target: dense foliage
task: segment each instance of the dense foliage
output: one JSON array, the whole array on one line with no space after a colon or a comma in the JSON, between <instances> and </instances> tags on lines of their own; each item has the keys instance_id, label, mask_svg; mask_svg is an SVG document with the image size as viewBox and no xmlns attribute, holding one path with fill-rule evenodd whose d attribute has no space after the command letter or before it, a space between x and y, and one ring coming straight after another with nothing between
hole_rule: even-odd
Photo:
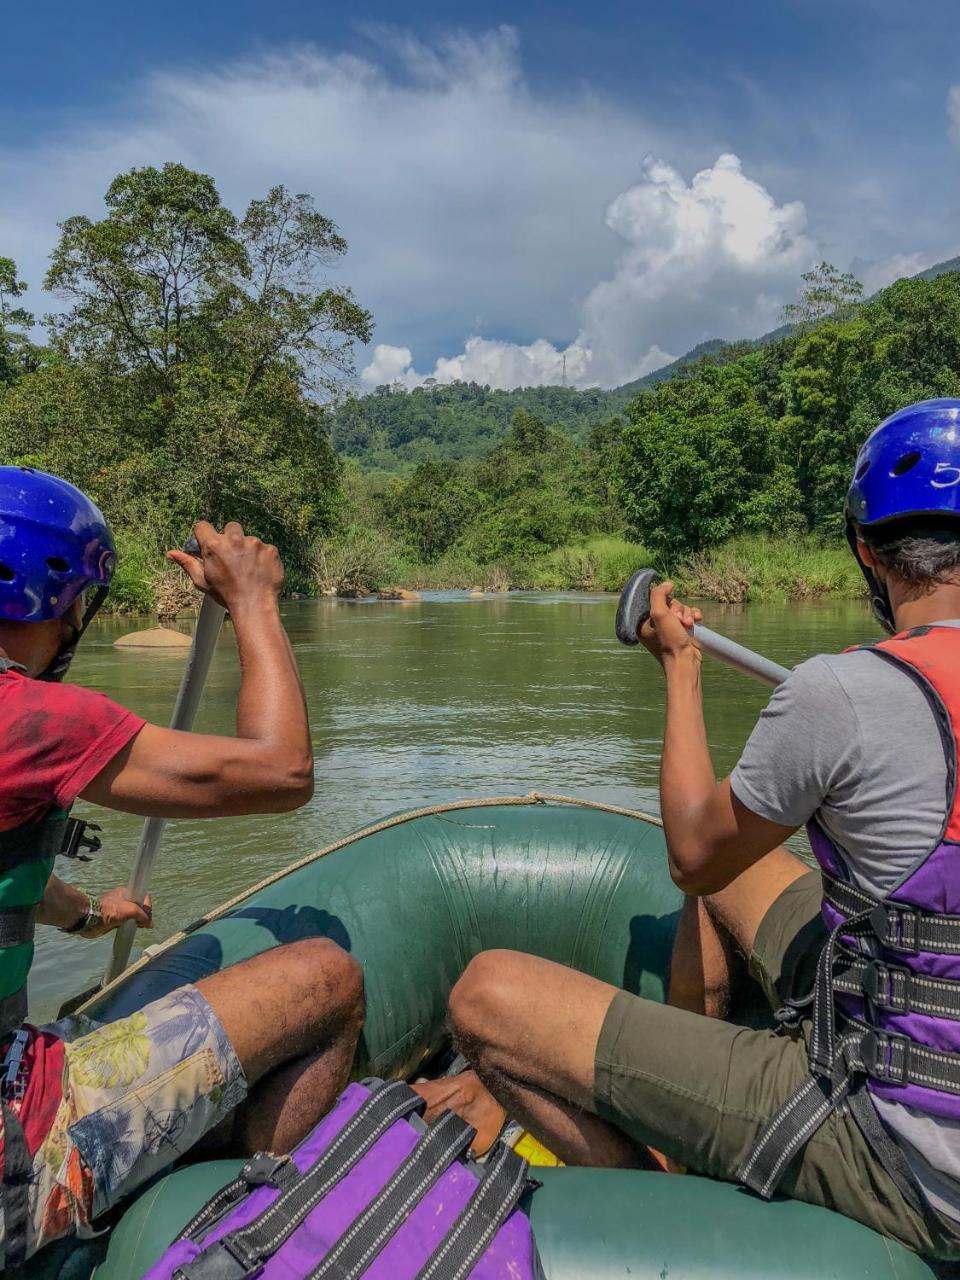
<instances>
[{"instance_id":1,"label":"dense foliage","mask_svg":"<svg viewBox=\"0 0 960 1280\"><path fill-rule=\"evenodd\" d=\"M670 563L741 532L764 532L780 537L806 531L832 538L840 537L843 500L857 450L873 427L895 409L920 398L960 395L960 274L949 273L930 280L900 280L843 319L829 319L721 367L701 367L638 396L630 408L631 425L625 430L620 476L629 530Z\"/></svg>"},{"instance_id":2,"label":"dense foliage","mask_svg":"<svg viewBox=\"0 0 960 1280\"><path fill-rule=\"evenodd\" d=\"M633 383L610 390L595 388L582 390L561 386L525 387L507 391L469 382L442 384L430 382L408 391L402 386L381 385L372 395L349 398L329 415L333 441L340 455L354 458L366 468L400 472L424 462L456 461L478 458L508 435L516 412L525 412L564 429L581 442L586 440L593 428L622 413L640 390L657 384L706 356L729 358L731 347L719 341L707 341L685 356Z\"/></svg>"},{"instance_id":3,"label":"dense foliage","mask_svg":"<svg viewBox=\"0 0 960 1280\"><path fill-rule=\"evenodd\" d=\"M65 476L92 494L125 540L156 551L180 540L197 518L237 519L281 546L294 582L306 582L314 541L331 527L339 499L339 463L331 446L321 405L352 367L352 343L370 338L371 319L345 288L328 286L323 274L347 249L335 225L315 210L309 197L274 188L239 219L223 204L212 179L175 163L123 173L109 186L104 219L73 216L64 221L45 284L68 306L47 320L51 345L33 362L23 357L25 318L5 302L22 288L12 264L0 259L0 430L0 461L32 464Z\"/></svg>"}]
</instances>

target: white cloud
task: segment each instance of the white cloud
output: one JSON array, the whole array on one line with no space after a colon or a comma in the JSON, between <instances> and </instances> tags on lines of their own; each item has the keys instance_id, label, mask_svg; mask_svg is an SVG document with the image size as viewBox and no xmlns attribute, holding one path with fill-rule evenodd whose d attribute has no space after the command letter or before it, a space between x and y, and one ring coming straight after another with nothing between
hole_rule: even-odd
<instances>
[{"instance_id":1,"label":"white cloud","mask_svg":"<svg viewBox=\"0 0 960 1280\"><path fill-rule=\"evenodd\" d=\"M798 274L818 256L805 229L797 169L765 169L762 182L709 142L712 122L696 140L579 85L551 93L526 82L514 34L504 27L480 37L453 34L431 45L397 31L379 30L367 58L307 46L205 71L168 69L136 85L108 117L69 113L59 135L31 140L30 147L0 149L0 252L16 257L23 275L37 287L56 238L56 221L74 213L102 214L102 196L112 176L126 168L177 159L214 175L226 200L237 210L277 181L314 194L319 208L338 221L351 246L341 274L375 316L378 347L361 355L364 385L397 380L414 386L424 367L440 378L473 377L498 385L559 381L578 385L611 384L641 375L705 338L756 334L778 322L780 306L794 294ZM882 183L856 207L858 220L888 198ZM38 312L46 305L35 286L26 300ZM805 190L819 178L814 166L803 180ZM960 99L951 94L951 108L960 120Z\"/></svg>"},{"instance_id":2,"label":"white cloud","mask_svg":"<svg viewBox=\"0 0 960 1280\"><path fill-rule=\"evenodd\" d=\"M869 297L899 279L915 276L933 264L929 254L918 253L898 254L867 264L854 263L852 270L863 285L865 297Z\"/></svg>"},{"instance_id":3,"label":"white cloud","mask_svg":"<svg viewBox=\"0 0 960 1280\"><path fill-rule=\"evenodd\" d=\"M948 90L947 101L948 132L951 139L955 142L960 142L960 85L954 85Z\"/></svg>"},{"instance_id":4,"label":"white cloud","mask_svg":"<svg viewBox=\"0 0 960 1280\"><path fill-rule=\"evenodd\" d=\"M125 168L177 159L214 175L226 200L237 209L278 181L314 195L319 208L339 223L351 246L341 274L375 316L378 338L435 355L474 330L506 337L543 334L554 340L577 331L579 301L610 264L612 239L600 216L605 195L624 188L647 149L668 147L668 138L638 115L574 86L555 99L526 85L512 31L501 29L479 38L453 34L431 47L402 34L381 31L368 59L309 47L204 72L165 70L131 89L130 99L105 120L74 115L60 136L22 149L0 149L0 252L16 257L24 276L37 286L56 238L56 222L73 212L102 216L102 196L112 176ZM685 147L673 139L668 150L686 157ZM44 305L31 290L35 310Z\"/></svg>"},{"instance_id":5,"label":"white cloud","mask_svg":"<svg viewBox=\"0 0 960 1280\"><path fill-rule=\"evenodd\" d=\"M777 324L784 300L792 296L800 273L815 261L818 250L806 231L804 206L797 201L779 205L761 185L744 174L738 157L723 153L712 166L697 173L689 183L668 163L650 156L642 163L640 181L617 195L606 208L605 223L625 243L615 261L612 275L593 286L583 302L578 336L564 349L542 339L525 345L471 336L460 355L439 359L431 375L441 382L469 379L499 387L567 382L573 385L613 385L638 378L673 359L659 344L679 354L703 338L751 336ZM389 366L396 380L409 387L423 378L414 370L409 349L380 347L362 376L366 385L375 385Z\"/></svg>"}]
</instances>

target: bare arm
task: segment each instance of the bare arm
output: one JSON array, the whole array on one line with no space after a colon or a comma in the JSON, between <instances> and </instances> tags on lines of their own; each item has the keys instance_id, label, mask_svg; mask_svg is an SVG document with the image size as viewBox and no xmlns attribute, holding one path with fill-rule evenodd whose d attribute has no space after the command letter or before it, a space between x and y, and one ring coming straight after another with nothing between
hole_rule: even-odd
<instances>
[{"instance_id":1,"label":"bare arm","mask_svg":"<svg viewBox=\"0 0 960 1280\"><path fill-rule=\"evenodd\" d=\"M55 875L50 875L37 915L38 923L72 931L88 914L91 907L91 898L83 890L68 884ZM100 900L100 922L82 932L84 938L98 937L116 928L127 919L133 919L138 927L152 928L152 921L149 896L145 900L143 907L127 899L124 890L118 888L105 893Z\"/></svg>"},{"instance_id":2,"label":"bare arm","mask_svg":"<svg viewBox=\"0 0 960 1280\"><path fill-rule=\"evenodd\" d=\"M651 616L640 637L659 660L666 676L667 708L660 781L660 799L672 878L685 893L698 896L717 892L793 833L794 828L780 826L751 812L734 796L728 779L717 782L708 747L700 684L701 656L688 631L699 618L699 612L670 600L671 582L654 587L651 593Z\"/></svg>"},{"instance_id":3,"label":"bare arm","mask_svg":"<svg viewBox=\"0 0 960 1280\"><path fill-rule=\"evenodd\" d=\"M220 535L204 521L195 530L203 557L202 563L181 552L168 553L202 590L210 591L229 610L236 634L241 667L236 737L190 734L148 724L83 791L83 798L105 806L148 816L201 817L290 810L307 802L313 793L313 759L304 694L294 655L279 616L278 599L283 573L276 549L244 534L239 525L231 522Z\"/></svg>"}]
</instances>

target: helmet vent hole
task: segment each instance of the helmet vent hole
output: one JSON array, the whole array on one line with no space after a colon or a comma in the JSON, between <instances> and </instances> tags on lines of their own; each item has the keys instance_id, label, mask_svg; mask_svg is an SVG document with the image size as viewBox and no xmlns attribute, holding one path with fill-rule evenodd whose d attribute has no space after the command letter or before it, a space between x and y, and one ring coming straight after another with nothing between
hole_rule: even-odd
<instances>
[{"instance_id":1,"label":"helmet vent hole","mask_svg":"<svg viewBox=\"0 0 960 1280\"><path fill-rule=\"evenodd\" d=\"M15 574L11 568L2 562L0 562L0 581L6 582L13 581Z\"/></svg>"},{"instance_id":2,"label":"helmet vent hole","mask_svg":"<svg viewBox=\"0 0 960 1280\"><path fill-rule=\"evenodd\" d=\"M914 468L919 461L921 456L919 451L910 451L899 458L892 468L890 474L895 477L902 476Z\"/></svg>"},{"instance_id":3,"label":"helmet vent hole","mask_svg":"<svg viewBox=\"0 0 960 1280\"><path fill-rule=\"evenodd\" d=\"M54 556L46 558L45 564L52 570L57 573L64 573L69 572L70 567L68 562L62 557Z\"/></svg>"},{"instance_id":4,"label":"helmet vent hole","mask_svg":"<svg viewBox=\"0 0 960 1280\"><path fill-rule=\"evenodd\" d=\"M864 460L857 469L854 478L858 481L864 477L870 468L872 461L870 458Z\"/></svg>"}]
</instances>

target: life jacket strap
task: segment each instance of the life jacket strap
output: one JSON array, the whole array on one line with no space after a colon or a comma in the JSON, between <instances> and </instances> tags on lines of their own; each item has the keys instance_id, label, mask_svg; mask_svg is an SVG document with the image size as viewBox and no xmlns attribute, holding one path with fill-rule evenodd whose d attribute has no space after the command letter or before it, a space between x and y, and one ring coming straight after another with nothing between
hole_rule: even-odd
<instances>
[{"instance_id":1,"label":"life jacket strap","mask_svg":"<svg viewBox=\"0 0 960 1280\"><path fill-rule=\"evenodd\" d=\"M466 1280L482 1254L517 1204L523 1192L530 1184L528 1163L503 1143L499 1141L488 1157L482 1178L477 1188L434 1252L417 1274L416 1280Z\"/></svg>"},{"instance_id":2,"label":"life jacket strap","mask_svg":"<svg viewBox=\"0 0 960 1280\"><path fill-rule=\"evenodd\" d=\"M310 1170L301 1177L292 1163L288 1170L297 1176L281 1179L282 1193L270 1206L250 1222L208 1246L196 1259L180 1268L176 1276L186 1280L240 1280L256 1274L270 1257L285 1243L324 1196L328 1194L397 1121L423 1109L423 1101L404 1081L394 1081L375 1089ZM223 1189L187 1226L177 1239L199 1240L233 1200L221 1203L229 1188ZM252 1184L247 1165L240 1175L248 1192Z\"/></svg>"},{"instance_id":3,"label":"life jacket strap","mask_svg":"<svg viewBox=\"0 0 960 1280\"><path fill-rule=\"evenodd\" d=\"M5 949L31 942L34 938L36 917L39 908L37 903L29 906L0 909L0 949Z\"/></svg>"},{"instance_id":4,"label":"life jacket strap","mask_svg":"<svg viewBox=\"0 0 960 1280\"><path fill-rule=\"evenodd\" d=\"M29 1242L28 1233L30 1202L30 1191L33 1173L33 1166L23 1129L16 1111L2 1102L4 1171L0 1192L4 1229L2 1269L7 1271L25 1262Z\"/></svg>"},{"instance_id":5,"label":"life jacket strap","mask_svg":"<svg viewBox=\"0 0 960 1280\"><path fill-rule=\"evenodd\" d=\"M903 1014L913 1012L960 1021L960 980L932 978L856 953L841 945L833 983L834 991L867 999L875 1009Z\"/></svg>"},{"instance_id":6,"label":"life jacket strap","mask_svg":"<svg viewBox=\"0 0 960 1280\"><path fill-rule=\"evenodd\" d=\"M846 916L856 916L865 912L869 913L870 929L884 947L910 954L922 951L944 954L960 954L960 916L937 914L886 899L882 900L847 882L841 882L825 874L823 878L825 900L833 908Z\"/></svg>"},{"instance_id":7,"label":"life jacket strap","mask_svg":"<svg viewBox=\"0 0 960 1280\"><path fill-rule=\"evenodd\" d=\"M794 1158L834 1110L849 1098L854 1114L867 1139L907 1197L916 1197L915 1184L899 1149L875 1120L871 1103L863 1088L867 1078L885 1084L914 1085L960 1096L960 1054L931 1048L909 1037L874 1026L870 1021L845 1015L835 1004L840 992L863 998L877 1009L920 1012L960 1018L960 982L926 977L851 951L842 938L877 936L878 921L885 927L889 921L878 913L892 905L844 883L836 893L837 882L825 876L825 895L839 911L857 909L838 923L828 936L819 956L811 1004L810 1077L763 1128L755 1146L738 1171L737 1179L765 1198L771 1198ZM917 925L912 938L924 940L927 913L910 911ZM898 924L893 925L901 939L905 936Z\"/></svg>"}]
</instances>

